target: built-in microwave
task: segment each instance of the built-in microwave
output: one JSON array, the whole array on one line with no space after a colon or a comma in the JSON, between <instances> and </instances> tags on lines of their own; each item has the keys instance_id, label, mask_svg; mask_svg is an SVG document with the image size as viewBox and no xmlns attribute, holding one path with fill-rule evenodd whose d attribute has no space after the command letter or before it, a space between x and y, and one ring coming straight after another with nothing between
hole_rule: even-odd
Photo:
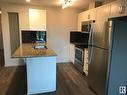
<instances>
[{"instance_id":1,"label":"built-in microwave","mask_svg":"<svg viewBox=\"0 0 127 95\"><path fill-rule=\"evenodd\" d=\"M93 22L96 22L93 20L91 21L85 21L81 22L81 31L84 32L89 33L91 30L91 26Z\"/></svg>"}]
</instances>

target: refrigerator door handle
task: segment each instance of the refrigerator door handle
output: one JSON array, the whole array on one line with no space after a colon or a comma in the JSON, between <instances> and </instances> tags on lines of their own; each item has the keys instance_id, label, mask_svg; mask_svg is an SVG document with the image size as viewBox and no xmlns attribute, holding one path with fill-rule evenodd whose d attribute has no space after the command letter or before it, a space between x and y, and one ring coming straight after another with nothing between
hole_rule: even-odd
<instances>
[{"instance_id":1,"label":"refrigerator door handle","mask_svg":"<svg viewBox=\"0 0 127 95\"><path fill-rule=\"evenodd\" d=\"M112 38L111 40L112 36L112 23L114 22L110 21L109 20L109 25L108 34L109 38L108 39L108 46L111 47L111 42Z\"/></svg>"},{"instance_id":2,"label":"refrigerator door handle","mask_svg":"<svg viewBox=\"0 0 127 95\"><path fill-rule=\"evenodd\" d=\"M94 47L89 46L88 49L89 54L88 59L88 63L90 64L92 60L93 48Z\"/></svg>"},{"instance_id":3,"label":"refrigerator door handle","mask_svg":"<svg viewBox=\"0 0 127 95\"><path fill-rule=\"evenodd\" d=\"M88 43L89 45L93 45L94 39L94 33L93 29L95 29L93 27L94 23L91 24L91 25L89 37Z\"/></svg>"},{"instance_id":4,"label":"refrigerator door handle","mask_svg":"<svg viewBox=\"0 0 127 95\"><path fill-rule=\"evenodd\" d=\"M90 32L89 40L88 53L88 62L90 65L92 58L93 48L90 46L93 45L93 35L92 26Z\"/></svg>"},{"instance_id":5,"label":"refrigerator door handle","mask_svg":"<svg viewBox=\"0 0 127 95\"><path fill-rule=\"evenodd\" d=\"M92 31L93 29L91 27L91 41L92 39L91 43L93 46L94 42L93 44L94 40L94 31Z\"/></svg>"},{"instance_id":6,"label":"refrigerator door handle","mask_svg":"<svg viewBox=\"0 0 127 95\"><path fill-rule=\"evenodd\" d=\"M88 44L91 45L92 43L92 29L91 27L90 32Z\"/></svg>"}]
</instances>

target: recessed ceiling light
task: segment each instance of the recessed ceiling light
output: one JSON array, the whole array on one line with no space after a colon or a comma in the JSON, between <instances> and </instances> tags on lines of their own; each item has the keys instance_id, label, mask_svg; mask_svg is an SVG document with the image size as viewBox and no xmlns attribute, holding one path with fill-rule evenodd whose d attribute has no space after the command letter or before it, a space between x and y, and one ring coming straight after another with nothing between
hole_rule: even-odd
<instances>
[{"instance_id":1,"label":"recessed ceiling light","mask_svg":"<svg viewBox=\"0 0 127 95\"><path fill-rule=\"evenodd\" d=\"M32 0L26 0L26 2L30 2Z\"/></svg>"},{"instance_id":2,"label":"recessed ceiling light","mask_svg":"<svg viewBox=\"0 0 127 95\"><path fill-rule=\"evenodd\" d=\"M0 11L0 14L2 14L2 11Z\"/></svg>"}]
</instances>

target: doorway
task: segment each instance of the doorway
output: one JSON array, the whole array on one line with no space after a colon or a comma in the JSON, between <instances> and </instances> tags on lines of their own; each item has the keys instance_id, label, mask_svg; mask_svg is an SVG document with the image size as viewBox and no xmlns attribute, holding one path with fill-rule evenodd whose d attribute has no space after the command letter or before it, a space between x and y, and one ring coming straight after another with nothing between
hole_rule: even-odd
<instances>
[{"instance_id":1,"label":"doorway","mask_svg":"<svg viewBox=\"0 0 127 95\"><path fill-rule=\"evenodd\" d=\"M11 56L20 45L20 39L19 34L20 36L19 31L19 18L18 13L14 12L8 12L9 25L10 37L11 53Z\"/></svg>"},{"instance_id":2,"label":"doorway","mask_svg":"<svg viewBox=\"0 0 127 95\"><path fill-rule=\"evenodd\" d=\"M0 67L3 66L4 66L4 51L3 42L2 29L1 19L1 15L2 13L0 8Z\"/></svg>"}]
</instances>

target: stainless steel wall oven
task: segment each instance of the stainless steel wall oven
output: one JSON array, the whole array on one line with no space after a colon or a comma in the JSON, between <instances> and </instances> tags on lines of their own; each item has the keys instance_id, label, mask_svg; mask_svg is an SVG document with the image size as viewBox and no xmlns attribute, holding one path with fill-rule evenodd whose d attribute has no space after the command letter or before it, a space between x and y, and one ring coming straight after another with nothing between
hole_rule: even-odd
<instances>
[{"instance_id":1,"label":"stainless steel wall oven","mask_svg":"<svg viewBox=\"0 0 127 95\"><path fill-rule=\"evenodd\" d=\"M83 73L83 69L84 61L84 48L88 47L84 45L77 45L79 46L75 46L75 60L74 64L77 69L82 73Z\"/></svg>"},{"instance_id":2,"label":"stainless steel wall oven","mask_svg":"<svg viewBox=\"0 0 127 95\"><path fill-rule=\"evenodd\" d=\"M81 48L75 47L75 60L76 60L80 63L82 64L84 61L84 50Z\"/></svg>"}]
</instances>

